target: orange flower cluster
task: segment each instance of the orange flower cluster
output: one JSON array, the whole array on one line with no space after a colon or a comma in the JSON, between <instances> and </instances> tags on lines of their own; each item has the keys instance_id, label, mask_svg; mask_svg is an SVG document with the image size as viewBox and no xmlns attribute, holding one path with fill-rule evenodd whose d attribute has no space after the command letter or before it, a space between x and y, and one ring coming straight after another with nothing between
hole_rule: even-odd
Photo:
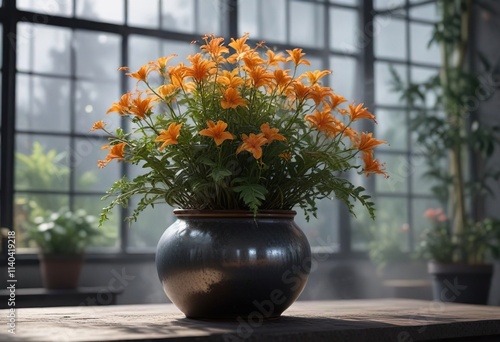
<instances>
[{"instance_id":1,"label":"orange flower cluster","mask_svg":"<svg viewBox=\"0 0 500 342\"><path fill-rule=\"evenodd\" d=\"M235 132L236 126L231 120L231 116L241 117L251 110L256 111L253 101L264 94L271 95L276 103L280 102L282 108L292 111L308 107L312 110L301 117L318 134L323 134L326 139L339 140L347 138L352 149L358 151L364 164L363 172L367 175L373 173L386 175L383 164L373 158L373 148L386 142L374 138L371 133L360 133L350 127L351 123L361 119L375 120L375 116L360 104L348 104L346 109L339 107L348 100L322 84L322 79L332 73L328 70L307 71L295 77L298 65L310 66L310 62L304 58L305 54L300 48L286 50L286 54L276 53L268 48L264 57L257 49L263 47L263 43L258 44L253 48L247 45L248 33L237 39L232 38L227 48L224 44L224 39L208 35L203 38L204 44L200 45L201 52L187 57L187 64L181 63L174 66L168 65L174 54L149 63L126 75L146 84L150 90L124 94L119 101L112 104L107 113L117 113L122 116L131 116L144 130L152 128L155 135L153 140L159 151L164 151L167 146L179 144L178 138L185 133L188 138L191 131L184 133L183 124L187 124L190 120L181 119L182 115L173 114L170 121L164 121L164 127L154 127L152 116L155 105L162 102L169 106L174 106L178 96L188 99L184 104L191 105L194 100L203 106L209 102L215 116L203 118L203 126L196 126L197 135L213 139L218 148L227 140L235 143L235 156L244 151L251 153L255 159L262 159L264 146L276 141L286 142L290 139L279 133L278 128L270 128L270 122L259 121L260 132L243 133L238 128L235 135L227 130ZM124 140L117 139L105 160L98 163L101 168L113 159L123 160L123 150L126 145L133 146ZM147 82L152 71L158 73L164 81L156 88ZM290 151L280 152L281 159L290 160L293 156ZM92 130L103 129L103 123L95 124Z\"/></svg>"}]
</instances>

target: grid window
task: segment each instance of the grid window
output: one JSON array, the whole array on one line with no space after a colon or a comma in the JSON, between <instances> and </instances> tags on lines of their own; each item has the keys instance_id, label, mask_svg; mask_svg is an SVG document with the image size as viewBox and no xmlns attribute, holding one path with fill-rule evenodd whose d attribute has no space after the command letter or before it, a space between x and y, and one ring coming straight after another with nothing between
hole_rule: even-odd
<instances>
[{"instance_id":1,"label":"grid window","mask_svg":"<svg viewBox=\"0 0 500 342\"><path fill-rule=\"evenodd\" d=\"M21 237L20 248L29 246L23 238L23 223L43 209L56 210L62 206L82 208L97 216L105 203L99 200L108 187L123 174L133 177L141 170L136 166L112 163L104 171L96 168L96 161L104 156L100 148L106 141L103 137L88 131L92 123L101 119L113 101L117 101L121 93L135 88L136 82L115 69L126 64L134 71L151 60L174 53L178 55L172 63L184 62L188 55L196 52L196 45L189 43L206 33L235 37L249 31L252 42L265 40L268 47L281 52L299 46L303 47L314 69L330 69L334 72L322 81L351 101L362 102L374 110L379 122L375 135L392 143L379 149L376 157L387 162L390 179L360 177L356 174L350 175L352 181L367 188L377 197L379 224L398 232L403 227L420 225L420 212L431 197L430 185L422 181L421 157L408 126L411 113L391 85L391 66L405 84L428 78L439 66L437 51L425 49L436 13L433 6L406 0L379 0L369 1L347 0L209 0L53 0L49 1L17 0L17 9L34 13L30 18L43 18L43 21L17 21L17 41L15 63L15 105L7 115L15 116L13 127L2 127L2 133L14 129L14 184L11 193L2 192L2 200L12 198L14 209L10 216ZM304 228L312 245L333 252L365 251L370 238L362 227L370 225L366 212L360 209L357 218L350 218L345 209L338 201L323 200L318 203L319 218L306 222L301 212L296 221ZM163 205L141 215L140 224L130 225L122 220L131 209L116 209L104 228L105 233L94 247L94 251L119 253L152 252L162 232L174 219L170 207ZM105 117L109 128L124 124L119 116L111 114ZM376 14L368 18L362 16L372 3ZM409 249L415 232L401 243ZM36 158L45 165L43 169L33 163ZM430 97L426 105L430 108L434 99ZM366 30L371 22L375 31ZM374 128L369 126L359 128L365 131ZM2 212L3 222L9 221ZM307 67L300 66L299 73Z\"/></svg>"}]
</instances>

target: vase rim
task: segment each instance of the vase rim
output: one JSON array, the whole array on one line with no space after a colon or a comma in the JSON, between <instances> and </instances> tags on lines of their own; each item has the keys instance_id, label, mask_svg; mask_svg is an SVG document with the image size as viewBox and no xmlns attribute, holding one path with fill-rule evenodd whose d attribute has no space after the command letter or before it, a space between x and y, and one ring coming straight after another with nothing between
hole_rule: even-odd
<instances>
[{"instance_id":1,"label":"vase rim","mask_svg":"<svg viewBox=\"0 0 500 342\"><path fill-rule=\"evenodd\" d=\"M211 210L189 209L174 209L173 212L176 217L205 217L222 218L220 217L229 218L247 218L251 217L262 218L294 218L297 213L293 210L261 210L254 214L254 212L249 210Z\"/></svg>"}]
</instances>

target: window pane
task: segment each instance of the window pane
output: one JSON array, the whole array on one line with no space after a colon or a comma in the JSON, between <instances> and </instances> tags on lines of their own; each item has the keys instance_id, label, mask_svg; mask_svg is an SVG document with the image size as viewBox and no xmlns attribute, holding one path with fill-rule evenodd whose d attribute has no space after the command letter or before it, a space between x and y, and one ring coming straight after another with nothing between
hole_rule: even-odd
<instances>
[{"instance_id":1,"label":"window pane","mask_svg":"<svg viewBox=\"0 0 500 342\"><path fill-rule=\"evenodd\" d=\"M319 5L303 2L296 2L292 1L290 5L291 16L290 21L293 25L290 25L290 43L301 46L321 47L324 46L324 22L323 13L324 9L323 5ZM276 12L268 11L275 17ZM299 25L293 23L301 23ZM307 26L307 30L303 28Z\"/></svg>"},{"instance_id":2,"label":"window pane","mask_svg":"<svg viewBox=\"0 0 500 342\"><path fill-rule=\"evenodd\" d=\"M357 61L352 58L335 56L330 58L330 66L332 70L332 74L330 76L330 84L335 92L345 97L349 102L353 101L358 102L360 99L359 85L357 72L358 68L356 69Z\"/></svg>"},{"instance_id":3,"label":"window pane","mask_svg":"<svg viewBox=\"0 0 500 342\"><path fill-rule=\"evenodd\" d=\"M15 179L15 190L36 190L59 191L67 191L69 188L69 175L70 171L69 160L69 138L21 134L18 134L16 138Z\"/></svg>"},{"instance_id":4,"label":"window pane","mask_svg":"<svg viewBox=\"0 0 500 342\"><path fill-rule=\"evenodd\" d=\"M129 231L129 247L136 248L155 248L161 236L167 227L171 225L175 221L175 217L172 212L173 208L165 204L159 203L153 208L149 207L141 213L137 222L134 222L128 227ZM131 200L130 210L132 211L137 205L140 199L137 197Z\"/></svg>"},{"instance_id":5,"label":"window pane","mask_svg":"<svg viewBox=\"0 0 500 342\"><path fill-rule=\"evenodd\" d=\"M107 139L90 139L75 139L74 144L74 149L71 154L73 162L75 175L74 180L74 187L76 191L87 192L104 192L116 181L120 179L121 164L115 161L113 161L106 166L105 170L97 168L97 161L105 158L108 152L101 150L101 146L108 144Z\"/></svg>"},{"instance_id":6,"label":"window pane","mask_svg":"<svg viewBox=\"0 0 500 342\"><path fill-rule=\"evenodd\" d=\"M16 123L17 129L24 130L51 132L69 132L71 111L70 102L70 80L57 78L33 76L17 74L16 97L16 104L17 118Z\"/></svg>"},{"instance_id":7,"label":"window pane","mask_svg":"<svg viewBox=\"0 0 500 342\"><path fill-rule=\"evenodd\" d=\"M395 91L393 88L394 79L390 71L390 67L393 67L395 71L405 86L407 82L407 68L402 65L397 65L379 62L376 62L374 71L375 73L375 97L377 104L396 105L405 106L405 101L400 99L400 93Z\"/></svg>"},{"instance_id":8,"label":"window pane","mask_svg":"<svg viewBox=\"0 0 500 342\"><path fill-rule=\"evenodd\" d=\"M270 42L286 42L286 31L287 27L286 22L285 0L275 0L271 1L259 0L258 12L257 16L258 20L258 36L251 36L255 39L262 39L267 40Z\"/></svg>"},{"instance_id":9,"label":"window pane","mask_svg":"<svg viewBox=\"0 0 500 342\"><path fill-rule=\"evenodd\" d=\"M378 124L375 126L377 138L388 142L388 145L381 145L379 149L387 149L400 151L403 150L407 150L408 146L407 141L407 120L405 111L401 110L402 111L389 110L378 108L375 113Z\"/></svg>"},{"instance_id":10,"label":"window pane","mask_svg":"<svg viewBox=\"0 0 500 342\"><path fill-rule=\"evenodd\" d=\"M429 170L429 166L427 165L425 156L412 156L411 163L411 167L410 171L412 174L412 183L414 193L418 194L427 195L432 195L431 187L438 185L437 181L433 178L429 178L426 174ZM446 171L445 164L444 166L445 161L443 161L443 167Z\"/></svg>"},{"instance_id":11,"label":"window pane","mask_svg":"<svg viewBox=\"0 0 500 342\"><path fill-rule=\"evenodd\" d=\"M128 19L127 25L132 26L136 26L152 28L159 28L159 0L128 0ZM170 8L172 5L172 1L168 1Z\"/></svg>"},{"instance_id":12,"label":"window pane","mask_svg":"<svg viewBox=\"0 0 500 342\"><path fill-rule=\"evenodd\" d=\"M75 131L81 133L88 133L94 122L102 119L107 125L107 129L114 131L120 124L120 116L116 113L105 114L113 102L118 102L120 95L120 84L115 82L76 81L75 104ZM91 134L94 135L98 134L98 132Z\"/></svg>"},{"instance_id":13,"label":"window pane","mask_svg":"<svg viewBox=\"0 0 500 342\"><path fill-rule=\"evenodd\" d=\"M73 16L73 0L17 0L16 4L19 9L24 10L36 12L48 15L69 16Z\"/></svg>"},{"instance_id":14,"label":"window pane","mask_svg":"<svg viewBox=\"0 0 500 342\"><path fill-rule=\"evenodd\" d=\"M129 39L129 66L131 71L136 71L140 67L150 61L155 60L161 56L161 49L162 45L161 40L155 38L143 36L135 35L131 35ZM136 81L132 82L135 86Z\"/></svg>"},{"instance_id":15,"label":"window pane","mask_svg":"<svg viewBox=\"0 0 500 342\"><path fill-rule=\"evenodd\" d=\"M410 24L411 44L411 60L414 62L419 62L428 63L436 65L440 65L440 55L438 46L434 43L428 48L428 43L432 35L433 25L428 25L413 23Z\"/></svg>"},{"instance_id":16,"label":"window pane","mask_svg":"<svg viewBox=\"0 0 500 342\"><path fill-rule=\"evenodd\" d=\"M17 69L23 71L28 71L61 75L70 75L70 51L71 29L59 28L44 25L20 23L18 27L17 43L18 53Z\"/></svg>"},{"instance_id":17,"label":"window pane","mask_svg":"<svg viewBox=\"0 0 500 342\"><path fill-rule=\"evenodd\" d=\"M403 59L407 58L406 49L406 23L402 20L398 20L393 17L387 16L379 16L381 15L375 17L374 30L374 38L375 56L381 58L381 57Z\"/></svg>"},{"instance_id":18,"label":"window pane","mask_svg":"<svg viewBox=\"0 0 500 342\"><path fill-rule=\"evenodd\" d=\"M197 4L198 7L197 12L197 21L195 22L196 28L196 32L201 34L212 33L216 35L222 34L221 25L223 19L221 18L222 10L227 0L214 0L210 1L198 1Z\"/></svg>"},{"instance_id":19,"label":"window pane","mask_svg":"<svg viewBox=\"0 0 500 342\"><path fill-rule=\"evenodd\" d=\"M390 176L389 178L379 177L375 177L375 187L377 192L388 193L406 193L408 188L408 173L412 171L411 166L409 163L405 154L389 154L378 151L375 157L385 162L386 170Z\"/></svg>"},{"instance_id":20,"label":"window pane","mask_svg":"<svg viewBox=\"0 0 500 342\"><path fill-rule=\"evenodd\" d=\"M436 21L440 18L438 18L437 3L430 3L430 4L415 6L410 8L410 18L415 19Z\"/></svg>"},{"instance_id":21,"label":"window pane","mask_svg":"<svg viewBox=\"0 0 500 342\"><path fill-rule=\"evenodd\" d=\"M330 3L341 4L349 5L354 6L358 6L360 0L329 0Z\"/></svg>"},{"instance_id":22,"label":"window pane","mask_svg":"<svg viewBox=\"0 0 500 342\"><path fill-rule=\"evenodd\" d=\"M76 16L82 18L95 21L100 21L120 24L124 24L124 0L108 0L104 1L100 0L76 0Z\"/></svg>"},{"instance_id":23,"label":"window pane","mask_svg":"<svg viewBox=\"0 0 500 342\"><path fill-rule=\"evenodd\" d=\"M109 247L103 251L109 252L118 250L119 244L119 238L118 234L119 230L120 216L119 214L120 208L115 208L107 221L98 229L101 231L101 235L95 238L94 243L86 250L89 252L95 251L96 252L103 252L102 247ZM74 197L74 210L83 209L89 214L99 218L102 208L106 206L108 203L101 200L101 196L79 195Z\"/></svg>"},{"instance_id":24,"label":"window pane","mask_svg":"<svg viewBox=\"0 0 500 342\"><path fill-rule=\"evenodd\" d=\"M439 75L439 69L429 68L415 67L411 67L411 77L412 83L422 83L427 82L433 77ZM436 97L433 91L429 91L425 93L426 97L425 106L429 108L434 107L436 101Z\"/></svg>"},{"instance_id":25,"label":"window pane","mask_svg":"<svg viewBox=\"0 0 500 342\"><path fill-rule=\"evenodd\" d=\"M358 12L354 10L349 10L337 8L330 8L330 46L337 50L348 53L357 52L360 46L357 40L358 39L357 35L359 22L358 23L359 17Z\"/></svg>"},{"instance_id":26,"label":"window pane","mask_svg":"<svg viewBox=\"0 0 500 342\"><path fill-rule=\"evenodd\" d=\"M78 77L105 79L112 80L118 82L120 75L117 68L122 66L120 53L121 49L121 38L117 35L102 33L97 33L89 31L77 30L74 36L74 42L76 61L76 73Z\"/></svg>"},{"instance_id":27,"label":"window pane","mask_svg":"<svg viewBox=\"0 0 500 342\"><path fill-rule=\"evenodd\" d=\"M374 0L374 8L378 10L381 10L392 9L403 6L405 4L405 0Z\"/></svg>"},{"instance_id":28,"label":"window pane","mask_svg":"<svg viewBox=\"0 0 500 342\"><path fill-rule=\"evenodd\" d=\"M37 247L34 241L30 241L26 233L27 224L32 221L38 216L43 216L47 211L58 212L61 208L69 206L69 197L66 195L40 194L19 193L15 195L14 202L14 228L16 232L16 248L24 248L28 247L33 248Z\"/></svg>"},{"instance_id":29,"label":"window pane","mask_svg":"<svg viewBox=\"0 0 500 342\"><path fill-rule=\"evenodd\" d=\"M259 35L258 16L258 0L238 0L238 35L241 36L245 33L250 33L250 38L257 39Z\"/></svg>"},{"instance_id":30,"label":"window pane","mask_svg":"<svg viewBox=\"0 0 500 342\"><path fill-rule=\"evenodd\" d=\"M353 223L353 228L356 234L353 234L353 250L357 251L376 250L377 254L390 261L399 261L402 253L409 251L409 242L407 198L391 198L380 196L376 197L376 218L373 222L366 213L364 221L355 219ZM357 213L364 209L360 208Z\"/></svg>"},{"instance_id":31,"label":"window pane","mask_svg":"<svg viewBox=\"0 0 500 342\"><path fill-rule=\"evenodd\" d=\"M194 0L171 0L165 1L162 1L162 28L168 30L191 33L195 31L195 22L194 18L195 8Z\"/></svg>"},{"instance_id":32,"label":"window pane","mask_svg":"<svg viewBox=\"0 0 500 342\"><path fill-rule=\"evenodd\" d=\"M311 247L320 247L322 252L337 252L339 249L339 224L339 202L326 199L315 202L318 208L317 218L311 217L309 222L306 221L303 212L300 208L296 208L297 214L295 221L299 227L303 230L307 237Z\"/></svg>"}]
</instances>

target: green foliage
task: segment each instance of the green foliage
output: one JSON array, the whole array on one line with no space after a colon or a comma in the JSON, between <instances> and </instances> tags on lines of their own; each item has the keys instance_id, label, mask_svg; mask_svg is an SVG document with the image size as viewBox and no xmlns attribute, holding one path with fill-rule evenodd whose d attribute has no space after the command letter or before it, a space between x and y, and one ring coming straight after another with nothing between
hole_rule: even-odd
<instances>
[{"instance_id":1,"label":"green foliage","mask_svg":"<svg viewBox=\"0 0 500 342\"><path fill-rule=\"evenodd\" d=\"M58 212L50 212L43 216L36 217L28 227L27 231L30 238L35 241L41 251L46 254L61 255L71 255L83 253L85 249L93 240L97 236L101 233L97 226L98 222L96 217L88 214L83 210L78 210L74 212L62 209Z\"/></svg>"},{"instance_id":2,"label":"green foliage","mask_svg":"<svg viewBox=\"0 0 500 342\"><path fill-rule=\"evenodd\" d=\"M488 220L471 214L471 206L482 200L484 195L493 193L490 187L491 181L500 179L500 168L488 162L499 142L499 127L493 127L488 123L475 119L473 114L480 102L488 100L497 90L490 85L481 83L482 76L497 74L499 66L491 64L482 54L478 56L484 67L484 74L480 75L469 71L465 62L469 44L469 26L472 2L465 0L436 0L442 19L435 24L429 45L438 44L441 52L441 68L424 82L405 84L393 68L391 69L393 90L401 94L401 99L407 102L412 111L411 130L417 134L416 152L424 154L426 161L427 171L423 176L434 181L432 192L446 210L450 219L444 223L435 224L424 238L422 246L427 257L438 261L483 262L488 250L493 252L500 242L491 236L500 227ZM474 160L480 171L474 177L470 177L468 168Z\"/></svg>"},{"instance_id":3,"label":"green foliage","mask_svg":"<svg viewBox=\"0 0 500 342\"><path fill-rule=\"evenodd\" d=\"M473 264L483 263L488 257L492 257L496 258L500 257L500 220L490 219L485 219L477 222L469 222L465 227L464 233L458 236L453 235L448 222L433 222L430 228L426 230L424 239L421 242L417 254L420 257L446 263L452 261L457 254L460 260L466 263Z\"/></svg>"}]
</instances>

